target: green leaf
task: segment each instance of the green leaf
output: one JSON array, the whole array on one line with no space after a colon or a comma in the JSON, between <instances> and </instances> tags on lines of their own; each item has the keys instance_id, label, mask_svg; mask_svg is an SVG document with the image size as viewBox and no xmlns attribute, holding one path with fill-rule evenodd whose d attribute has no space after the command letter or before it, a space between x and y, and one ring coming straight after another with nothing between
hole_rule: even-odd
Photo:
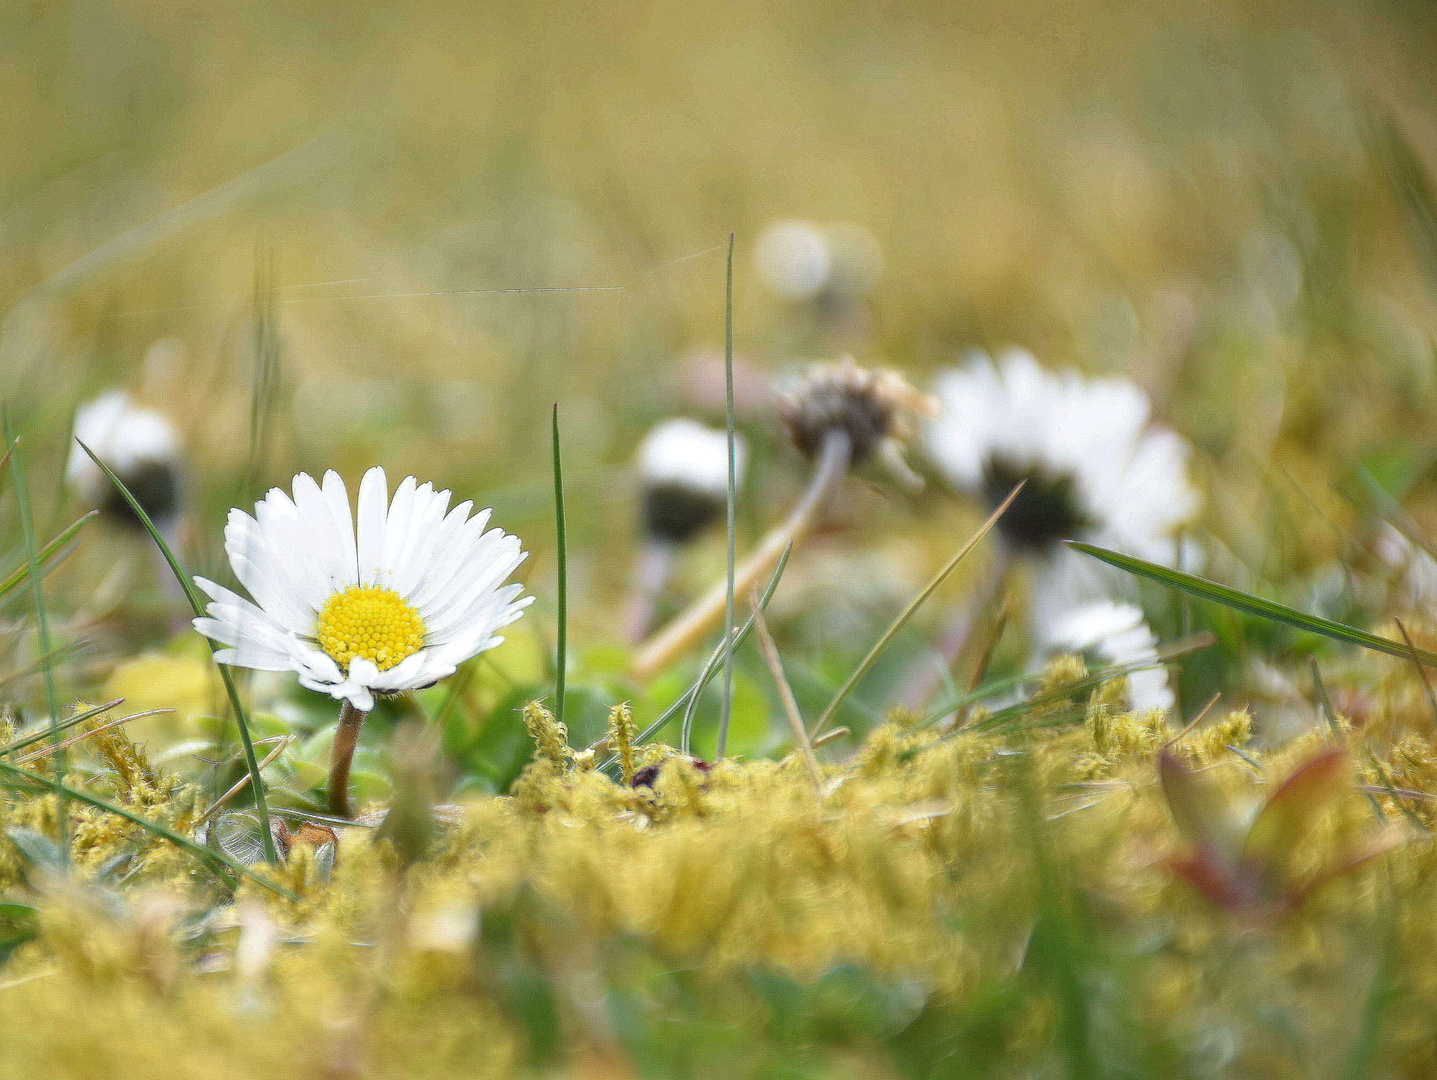
<instances>
[{"instance_id":1,"label":"green leaf","mask_svg":"<svg viewBox=\"0 0 1437 1080\"><path fill-rule=\"evenodd\" d=\"M1295 850L1310 836L1324 812L1348 787L1348 755L1341 747L1331 747L1322 751L1299 767L1273 791L1254 821L1244 844L1242 856L1244 863L1261 871L1274 883L1285 880L1288 875L1288 864Z\"/></svg>"},{"instance_id":2,"label":"green leaf","mask_svg":"<svg viewBox=\"0 0 1437 1080\"><path fill-rule=\"evenodd\" d=\"M6 835L29 863L35 866L58 872L63 870L66 861L64 850L52 839L31 829L18 826L12 826L6 829Z\"/></svg>"},{"instance_id":3,"label":"green leaf","mask_svg":"<svg viewBox=\"0 0 1437 1080\"><path fill-rule=\"evenodd\" d=\"M1158 756L1159 779L1166 803L1178 830L1201 857L1215 857L1230 864L1238 855L1243 837L1240 828L1225 804L1211 788L1175 755L1163 749Z\"/></svg>"},{"instance_id":4,"label":"green leaf","mask_svg":"<svg viewBox=\"0 0 1437 1080\"><path fill-rule=\"evenodd\" d=\"M1389 640L1338 622L1303 612L1289 606L1196 576L1113 551L1076 541L1065 541L1070 547L1132 574L1257 617L1404 659L1416 659L1425 666L1437 668L1437 654L1424 649L1410 649L1405 643Z\"/></svg>"}]
</instances>

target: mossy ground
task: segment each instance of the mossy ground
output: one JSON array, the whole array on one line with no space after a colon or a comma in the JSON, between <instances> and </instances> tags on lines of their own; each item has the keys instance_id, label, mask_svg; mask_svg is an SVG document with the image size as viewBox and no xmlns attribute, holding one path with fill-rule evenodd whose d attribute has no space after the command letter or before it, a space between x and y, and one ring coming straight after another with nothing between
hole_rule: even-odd
<instances>
[{"instance_id":1,"label":"mossy ground","mask_svg":"<svg viewBox=\"0 0 1437 1080\"><path fill-rule=\"evenodd\" d=\"M1437 990L1433 845L1416 830L1372 861L1336 876L1297 906L1215 904L1172 871L1173 859L1191 852L1154 767L1154 751L1174 734L1153 717L1115 711L1111 685L1077 693L1087 723L985 732L981 713L957 733L881 725L846 764L825 766L820 785L797 757L705 767L654 746L644 752L660 766L651 786L628 786L595 768L593 755L538 754L508 794L449 807L422 853L391 829L343 828L332 875L321 874L312 849L296 844L286 866L266 871L295 894L288 901L250 883L231 896L188 854L101 814L77 813L74 872L63 879L35 852L33 837L54 831L53 795L10 804L5 824L27 831L0 856L9 925L27 933L4 968L4 1075L257 1077L276 1076L1036 1076L1310 1076L1360 1043L1367 997L1381 994L1386 1016L1372 1051L1386 1068L1417 1077L1437 1066L1437 1044L1423 1020ZM1352 770L1327 799L1305 801L1285 836L1279 887L1335 863L1365 836L1422 808L1420 799L1364 798L1353 778L1379 791L1386 773L1437 756L1423 722L1402 741L1401 763L1364 765L1369 738L1347 727L1239 758L1251 720L1238 712L1180 738L1169 749L1205 782L1214 807L1253 808L1327 746L1343 747ZM104 788L127 804L172 820L193 814L187 791L142 768L129 783L107 770ZM1081 665L1057 663L1047 677L1055 701L1083 676ZM135 760L135 751L112 739L104 760Z\"/></svg>"}]
</instances>

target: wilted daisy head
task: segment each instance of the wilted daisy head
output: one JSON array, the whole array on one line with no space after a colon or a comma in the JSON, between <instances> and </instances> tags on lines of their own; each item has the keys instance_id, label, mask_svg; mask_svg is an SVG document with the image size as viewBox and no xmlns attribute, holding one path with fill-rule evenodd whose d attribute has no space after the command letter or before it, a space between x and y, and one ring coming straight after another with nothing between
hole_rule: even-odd
<instances>
[{"instance_id":1,"label":"wilted daisy head","mask_svg":"<svg viewBox=\"0 0 1437 1080\"><path fill-rule=\"evenodd\" d=\"M1175 433L1150 427L1150 402L1140 389L1123 379L1088 379L1074 372L1046 372L1029 353L1014 350L994 361L979 353L963 367L942 373L934 386L942 410L926 429L926 445L933 464L951 485L996 507L1020 480L1027 483L996 527L1011 551L1039 559L1043 571L1055 571L1038 591L1062 590L1093 575L1090 561L1062 547L1061 540L1080 539L1169 565L1174 561L1177 531L1195 513L1200 499L1188 477L1188 447Z\"/></svg>"},{"instance_id":2,"label":"wilted daisy head","mask_svg":"<svg viewBox=\"0 0 1437 1080\"><path fill-rule=\"evenodd\" d=\"M214 600L194 625L202 634L229 647L215 653L220 662L263 670L294 670L304 686L347 701L363 712L373 708L374 696L424 687L454 672L459 663L502 642L495 632L517 619L532 598L520 598L521 584L502 584L526 557L517 538L496 528L485 532L488 509L470 517L471 501L449 508L451 493L405 478L389 501L384 470L373 467L360 482L356 525L343 481L331 470L320 485L305 473L294 477L292 497L277 487L255 506L255 517L232 509L224 534L233 571L254 602L201 577L194 580Z\"/></svg>"},{"instance_id":3,"label":"wilted daisy head","mask_svg":"<svg viewBox=\"0 0 1437 1080\"><path fill-rule=\"evenodd\" d=\"M642 488L644 530L651 536L674 543L687 543L717 517L727 501L728 469L728 435L690 419L676 418L662 422L650 431L639 447L637 462ZM735 485L740 484L746 467L747 447L741 436L735 436Z\"/></svg>"},{"instance_id":4,"label":"wilted daisy head","mask_svg":"<svg viewBox=\"0 0 1437 1080\"><path fill-rule=\"evenodd\" d=\"M182 506L184 464L180 436L171 421L163 414L137 405L126 391L110 390L76 409L73 432L77 443L72 444L66 468L66 480L86 504L99 508L106 516L121 524L137 527L141 524L124 498L79 444L84 443L118 476L155 524L164 526L178 515Z\"/></svg>"},{"instance_id":5,"label":"wilted daisy head","mask_svg":"<svg viewBox=\"0 0 1437 1080\"><path fill-rule=\"evenodd\" d=\"M901 375L891 371L874 371L860 367L849 357L837 362L812 364L782 401L782 414L797 448L808 458L817 456L827 434L838 429L848 435L852 465L861 466L872 459L879 459L906 481L910 476L900 454L912 431L912 419L935 412L935 402L912 387Z\"/></svg>"}]
</instances>

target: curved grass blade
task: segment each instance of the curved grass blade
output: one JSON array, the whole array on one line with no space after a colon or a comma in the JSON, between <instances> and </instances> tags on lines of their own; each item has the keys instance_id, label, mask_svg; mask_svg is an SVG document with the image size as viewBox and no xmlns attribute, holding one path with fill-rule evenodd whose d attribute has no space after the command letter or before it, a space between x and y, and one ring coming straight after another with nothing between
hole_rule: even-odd
<instances>
[{"instance_id":1,"label":"curved grass blade","mask_svg":"<svg viewBox=\"0 0 1437 1080\"><path fill-rule=\"evenodd\" d=\"M38 785L61 794L70 799L119 816L192 853L231 888L237 882L221 870L221 866L287 899L297 902L299 898L289 890L268 880L232 858L205 846L167 827L89 793L5 762L0 762L0 772L33 785Z\"/></svg>"},{"instance_id":2,"label":"curved grass blade","mask_svg":"<svg viewBox=\"0 0 1437 1080\"><path fill-rule=\"evenodd\" d=\"M686 706L691 707L712 677L721 658L725 643L721 643L705 665L695 683L655 720L634 739L635 746L644 743L665 726ZM770 580L759 600L756 610L731 638L731 648L735 649L744 642L751 631L758 614L765 610L774 593L786 567L792 548L791 540L785 547L778 560ZM618 760L615 753L600 767L606 770Z\"/></svg>"},{"instance_id":3,"label":"curved grass blade","mask_svg":"<svg viewBox=\"0 0 1437 1080\"><path fill-rule=\"evenodd\" d=\"M98 514L99 510L91 510L78 519L37 551L37 562L42 565L49 562L59 551L75 537L83 526ZM8 576L0 580L0 598L2 598L26 580L31 572L28 563L19 567Z\"/></svg>"},{"instance_id":4,"label":"curved grass blade","mask_svg":"<svg viewBox=\"0 0 1437 1080\"><path fill-rule=\"evenodd\" d=\"M920 607L992 528L1024 487L1026 480L1019 482L983 524L951 559L932 578L923 589L895 619L845 681L818 719L813 729L817 733L822 733L838 709L864 675L868 672L879 655Z\"/></svg>"},{"instance_id":5,"label":"curved grass blade","mask_svg":"<svg viewBox=\"0 0 1437 1080\"><path fill-rule=\"evenodd\" d=\"M1424 649L1409 649L1406 644L1379 637L1370 633L1202 578L1117 552L1076 541L1065 541L1070 547L1125 571L1197 597L1264 619L1285 624L1295 628L1404 659L1414 659L1427 667L1437 667L1437 654Z\"/></svg>"},{"instance_id":6,"label":"curved grass blade","mask_svg":"<svg viewBox=\"0 0 1437 1080\"><path fill-rule=\"evenodd\" d=\"M204 616L204 606L191 580L146 512L119 477L83 442L77 438L76 442L116 488L159 548L197 617ZM235 717L252 783L256 809L262 822L268 822L269 815L265 791L247 717L232 675L227 665L216 663ZM277 866L280 861L268 827L260 830L266 862ZM212 654L219 647L206 639Z\"/></svg>"}]
</instances>

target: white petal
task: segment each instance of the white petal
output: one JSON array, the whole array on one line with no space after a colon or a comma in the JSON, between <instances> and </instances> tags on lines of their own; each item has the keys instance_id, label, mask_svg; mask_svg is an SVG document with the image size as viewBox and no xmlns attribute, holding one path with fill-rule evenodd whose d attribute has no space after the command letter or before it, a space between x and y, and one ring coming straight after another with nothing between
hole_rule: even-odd
<instances>
[{"instance_id":1,"label":"white petal","mask_svg":"<svg viewBox=\"0 0 1437 1080\"><path fill-rule=\"evenodd\" d=\"M382 566L387 513L387 483L383 469L376 466L366 472L361 482L358 502L357 525L358 584L370 585L375 582Z\"/></svg>"},{"instance_id":2,"label":"white petal","mask_svg":"<svg viewBox=\"0 0 1437 1080\"><path fill-rule=\"evenodd\" d=\"M282 671L291 670L289 659L284 654L256 647L248 647L236 648L232 647L214 651L213 657L216 662L263 671Z\"/></svg>"},{"instance_id":3,"label":"white petal","mask_svg":"<svg viewBox=\"0 0 1437 1080\"><path fill-rule=\"evenodd\" d=\"M383 542L378 571L373 583L392 588L401 557L408 535L415 503L416 479L412 476L407 476L400 482L390 502L385 524Z\"/></svg>"}]
</instances>

